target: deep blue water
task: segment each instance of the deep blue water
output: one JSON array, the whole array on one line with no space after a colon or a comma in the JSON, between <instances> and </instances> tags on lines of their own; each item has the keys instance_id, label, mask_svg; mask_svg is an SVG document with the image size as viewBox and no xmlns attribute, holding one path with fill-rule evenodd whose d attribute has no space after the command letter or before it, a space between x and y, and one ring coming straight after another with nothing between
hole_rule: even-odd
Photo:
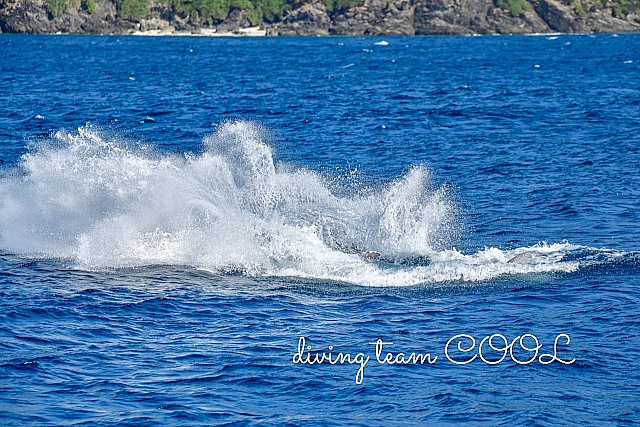
<instances>
[{"instance_id":1,"label":"deep blue water","mask_svg":"<svg viewBox=\"0 0 640 427\"><path fill-rule=\"evenodd\" d=\"M412 425L416 424L623 425L640 421L640 283L640 36L438 37L382 38L158 38L1 35L0 44L0 424L199 425ZM303 336L310 356L350 354L342 363L302 364L297 350ZM429 353L432 363L378 363L375 342L384 342L380 357ZM361 256L375 250L374 260Z\"/></svg>"}]
</instances>

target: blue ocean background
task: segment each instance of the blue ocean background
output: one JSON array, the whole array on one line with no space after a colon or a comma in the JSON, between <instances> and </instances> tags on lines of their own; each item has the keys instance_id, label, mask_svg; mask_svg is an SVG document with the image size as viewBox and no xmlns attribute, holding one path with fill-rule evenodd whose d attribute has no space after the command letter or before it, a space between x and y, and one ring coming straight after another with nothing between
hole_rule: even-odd
<instances>
[{"instance_id":1,"label":"blue ocean background","mask_svg":"<svg viewBox=\"0 0 640 427\"><path fill-rule=\"evenodd\" d=\"M4 34L0 36L0 416L1 425L506 425L622 425L640 422L640 285L640 35L562 35L486 37L260 38L29 36ZM517 364L508 353L500 363L484 363L477 352L483 339L496 333L505 337L518 361L530 360L535 338L542 346L530 364ZM358 384L359 363L294 364L302 337L310 355L346 353L371 357ZM380 364L372 343L385 341L384 352L430 354L435 363ZM481 348L489 362L500 360L505 341L498 335ZM554 341L560 361L538 356L554 353ZM376 260L361 256L369 250L381 254Z\"/></svg>"}]
</instances>

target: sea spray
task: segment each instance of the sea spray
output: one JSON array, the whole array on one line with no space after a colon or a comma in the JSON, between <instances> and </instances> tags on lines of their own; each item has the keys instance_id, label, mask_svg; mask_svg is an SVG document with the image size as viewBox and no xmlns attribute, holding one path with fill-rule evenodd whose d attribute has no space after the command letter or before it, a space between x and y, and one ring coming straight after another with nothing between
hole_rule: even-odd
<instances>
[{"instance_id":1,"label":"sea spray","mask_svg":"<svg viewBox=\"0 0 640 427\"><path fill-rule=\"evenodd\" d=\"M185 265L219 273L238 272L253 276L291 276L342 281L371 286L403 286L450 280L484 280L503 274L574 270L576 264L542 260L524 265L508 264L509 254L494 248L467 256L447 247L456 228L458 214L446 188L433 185L428 169L415 165L405 175L375 191L363 191L345 195L334 192L329 178L311 170L277 164L263 128L249 121L222 122L216 132L204 138L202 154L162 154L150 146L130 144L93 126L83 126L75 132L59 131L48 141L23 156L18 171L0 180L0 243L3 249L21 255L69 259L82 269L112 269L150 265ZM378 251L382 257L374 261L358 255L365 251Z\"/></svg>"}]
</instances>

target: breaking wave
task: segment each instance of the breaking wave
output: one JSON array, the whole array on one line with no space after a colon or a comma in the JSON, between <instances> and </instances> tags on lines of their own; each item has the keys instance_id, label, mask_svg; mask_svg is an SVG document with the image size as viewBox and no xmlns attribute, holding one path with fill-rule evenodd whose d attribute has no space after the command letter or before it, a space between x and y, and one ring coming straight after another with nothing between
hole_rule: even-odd
<instances>
[{"instance_id":1,"label":"breaking wave","mask_svg":"<svg viewBox=\"0 0 640 427\"><path fill-rule=\"evenodd\" d=\"M467 256L449 246L457 230L457 211L446 188L433 186L428 170L418 165L403 176L379 189L361 188L343 195L329 178L311 170L276 163L262 127L247 121L222 122L216 132L204 138L202 154L169 154L157 152L153 147L129 144L90 125L73 132L59 131L51 139L22 157L19 168L0 180L0 246L17 255L69 259L79 268L93 270L127 268L148 265L184 265L219 273L239 272L251 276L287 276L334 280L369 286L403 286L454 280L480 281L506 274L577 270L578 263L561 261L563 254L575 247L567 243L504 251L492 247ZM525 251L536 255L523 262L506 262Z\"/></svg>"}]
</instances>

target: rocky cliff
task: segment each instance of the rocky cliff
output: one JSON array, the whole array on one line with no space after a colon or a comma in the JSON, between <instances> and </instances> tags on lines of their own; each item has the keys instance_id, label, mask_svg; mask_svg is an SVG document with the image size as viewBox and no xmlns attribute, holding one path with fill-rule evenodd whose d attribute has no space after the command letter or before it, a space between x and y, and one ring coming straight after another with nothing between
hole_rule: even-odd
<instances>
[{"instance_id":1,"label":"rocky cliff","mask_svg":"<svg viewBox=\"0 0 640 427\"><path fill-rule=\"evenodd\" d=\"M529 0L363 0L350 6L328 8L325 0L306 0L294 3L268 19L249 17L252 11L230 6L226 17L202 19L198 14L187 14L169 6L169 2L156 4L148 2L139 17L134 18L132 13L125 14L115 0L0 0L0 28L1 32L50 34L59 33L88 34L190 34L214 35L231 34L286 36L342 35L447 35L548 33L556 32L577 33L640 32L640 17L629 0L602 1L598 0Z\"/></svg>"}]
</instances>

